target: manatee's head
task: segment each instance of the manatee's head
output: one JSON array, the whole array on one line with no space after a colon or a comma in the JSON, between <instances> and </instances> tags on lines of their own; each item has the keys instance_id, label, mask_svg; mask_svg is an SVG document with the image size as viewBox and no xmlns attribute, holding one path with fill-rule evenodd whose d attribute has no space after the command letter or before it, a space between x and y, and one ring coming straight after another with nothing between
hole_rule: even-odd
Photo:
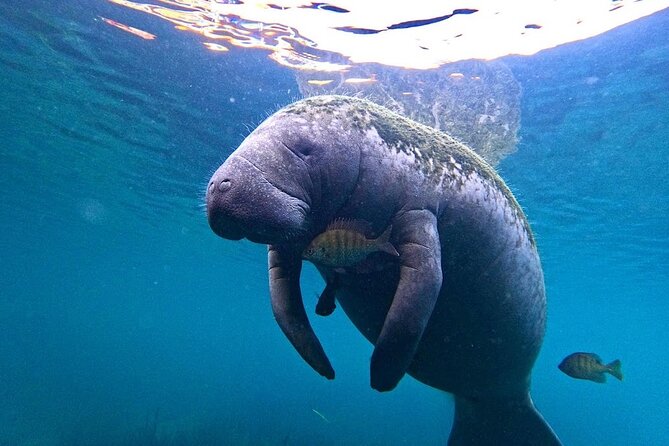
<instances>
[{"instance_id":1,"label":"manatee's head","mask_svg":"<svg viewBox=\"0 0 669 446\"><path fill-rule=\"evenodd\" d=\"M247 238L253 242L271 244L289 241L302 235L308 230L308 218L311 208L311 196L308 186L309 176L304 164L294 161L286 163L293 154L278 141L274 141L263 138L255 138L234 152L216 171L209 182L206 197L207 213L209 225L216 234L227 239L236 240ZM276 158L287 158L280 161Z\"/></svg>"},{"instance_id":2,"label":"manatee's head","mask_svg":"<svg viewBox=\"0 0 669 446\"><path fill-rule=\"evenodd\" d=\"M250 135L215 172L208 184L206 195L206 206L209 225L216 234L226 239L237 240L244 238L256 243L275 244L296 242L307 243L313 235L314 219L322 219L349 194L357 177L359 150L349 150L330 128L324 129L314 115L283 110L269 118Z\"/></svg>"}]
</instances>

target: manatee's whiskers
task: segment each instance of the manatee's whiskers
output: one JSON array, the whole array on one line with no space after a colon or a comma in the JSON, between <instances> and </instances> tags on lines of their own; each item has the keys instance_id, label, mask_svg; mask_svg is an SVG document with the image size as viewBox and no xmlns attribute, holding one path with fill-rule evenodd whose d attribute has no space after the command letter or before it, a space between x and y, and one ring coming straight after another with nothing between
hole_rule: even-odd
<instances>
[{"instance_id":1,"label":"manatee's whiskers","mask_svg":"<svg viewBox=\"0 0 669 446\"><path fill-rule=\"evenodd\" d=\"M206 202L201 202L197 204L197 206L198 212L202 212L206 218L207 214L207 206Z\"/></svg>"},{"instance_id":2,"label":"manatee's whiskers","mask_svg":"<svg viewBox=\"0 0 669 446\"><path fill-rule=\"evenodd\" d=\"M199 207L204 208L206 213L206 199L209 183L211 178L215 172L215 168L201 184L202 184L199 188L202 192L201 196L202 200L199 204Z\"/></svg>"},{"instance_id":3,"label":"manatee's whiskers","mask_svg":"<svg viewBox=\"0 0 669 446\"><path fill-rule=\"evenodd\" d=\"M246 132L246 134L239 134L244 138L245 138L256 128L250 123L242 123L242 125L244 128Z\"/></svg>"}]
</instances>

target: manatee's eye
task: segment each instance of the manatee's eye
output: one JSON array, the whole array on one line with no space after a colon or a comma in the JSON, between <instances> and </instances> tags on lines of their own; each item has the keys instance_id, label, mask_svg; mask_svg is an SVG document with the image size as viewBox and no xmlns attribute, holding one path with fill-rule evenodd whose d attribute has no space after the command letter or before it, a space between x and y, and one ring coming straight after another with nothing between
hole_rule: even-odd
<instances>
[{"instance_id":1,"label":"manatee's eye","mask_svg":"<svg viewBox=\"0 0 669 446\"><path fill-rule=\"evenodd\" d=\"M305 254L308 256L312 256L314 253L314 249L310 247L305 250Z\"/></svg>"},{"instance_id":2,"label":"manatee's eye","mask_svg":"<svg viewBox=\"0 0 669 446\"><path fill-rule=\"evenodd\" d=\"M301 152L306 156L310 156L313 152L314 151L312 146L306 146L306 145L302 147Z\"/></svg>"},{"instance_id":3,"label":"manatee's eye","mask_svg":"<svg viewBox=\"0 0 669 446\"><path fill-rule=\"evenodd\" d=\"M294 145L288 145L283 143L284 146L300 158L307 157L313 152L311 145L303 144L299 143Z\"/></svg>"}]
</instances>

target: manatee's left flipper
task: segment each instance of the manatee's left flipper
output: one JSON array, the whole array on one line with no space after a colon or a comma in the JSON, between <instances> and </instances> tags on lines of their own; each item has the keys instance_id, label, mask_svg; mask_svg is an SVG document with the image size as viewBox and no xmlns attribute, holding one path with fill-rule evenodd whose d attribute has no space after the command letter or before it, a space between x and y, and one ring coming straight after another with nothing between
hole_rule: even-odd
<instances>
[{"instance_id":1,"label":"manatee's left flipper","mask_svg":"<svg viewBox=\"0 0 669 446\"><path fill-rule=\"evenodd\" d=\"M335 301L335 297L336 291L338 284L338 277L336 274L327 280L325 289L324 289L319 298L316 307L316 314L322 316L327 316L333 313L336 307Z\"/></svg>"},{"instance_id":2,"label":"manatee's left flipper","mask_svg":"<svg viewBox=\"0 0 669 446\"><path fill-rule=\"evenodd\" d=\"M334 379L335 373L324 351L309 322L303 303L300 287L300 277L302 261L300 254L281 249L275 246L270 246L268 255L271 303L275 318L281 329L298 352L309 365L320 374L329 379Z\"/></svg>"},{"instance_id":3,"label":"manatee's left flipper","mask_svg":"<svg viewBox=\"0 0 669 446\"><path fill-rule=\"evenodd\" d=\"M434 308L440 291L442 280L440 243L435 215L430 210L412 210L398 216L393 223L394 234L393 238L398 241L397 248L400 255L400 277L397 289L380 334L376 342L371 362L371 386L378 391L392 390L398 383L411 363L418 344Z\"/></svg>"}]
</instances>

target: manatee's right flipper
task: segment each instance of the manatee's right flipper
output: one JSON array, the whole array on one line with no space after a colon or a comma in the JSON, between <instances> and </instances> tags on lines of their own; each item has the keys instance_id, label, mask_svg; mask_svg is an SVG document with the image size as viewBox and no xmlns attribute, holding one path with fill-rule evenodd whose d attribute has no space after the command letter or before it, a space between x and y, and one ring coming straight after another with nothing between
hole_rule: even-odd
<instances>
[{"instance_id":1,"label":"manatee's right flipper","mask_svg":"<svg viewBox=\"0 0 669 446\"><path fill-rule=\"evenodd\" d=\"M381 332L376 340L370 367L370 383L373 388L380 391L388 391L393 389L404 375L413 360L414 355L438 298L442 283L441 250L436 217L430 210L424 209L406 211L396 216L393 222L393 235L399 252L400 276L393 300L384 322Z\"/></svg>"},{"instance_id":2,"label":"manatee's right flipper","mask_svg":"<svg viewBox=\"0 0 669 446\"><path fill-rule=\"evenodd\" d=\"M303 303L300 286L300 278L302 262L301 254L274 246L270 246L268 255L271 303L275 318L281 329L297 351L308 364L321 375L329 379L334 379L335 373L322 347L309 322Z\"/></svg>"},{"instance_id":3,"label":"manatee's right flipper","mask_svg":"<svg viewBox=\"0 0 669 446\"><path fill-rule=\"evenodd\" d=\"M335 297L336 291L338 284L338 275L333 275L332 277L327 279L325 288L321 294L318 300L316 307L316 314L320 316L327 316L333 313L336 307L335 301Z\"/></svg>"},{"instance_id":4,"label":"manatee's right flipper","mask_svg":"<svg viewBox=\"0 0 669 446\"><path fill-rule=\"evenodd\" d=\"M475 401L456 396L454 422L448 442L448 446L560 446L561 442L551 428L535 408L529 395L524 398L513 400L504 399Z\"/></svg>"}]
</instances>

